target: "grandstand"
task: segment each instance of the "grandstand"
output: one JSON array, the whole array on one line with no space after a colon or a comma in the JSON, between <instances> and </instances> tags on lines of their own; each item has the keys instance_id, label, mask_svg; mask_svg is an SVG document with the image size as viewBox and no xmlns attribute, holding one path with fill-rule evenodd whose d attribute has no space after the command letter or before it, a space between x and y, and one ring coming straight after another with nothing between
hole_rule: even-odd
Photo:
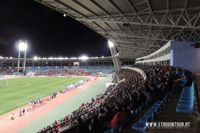
<instances>
[{"instance_id":1,"label":"grandstand","mask_svg":"<svg viewBox=\"0 0 200 133\"><path fill-rule=\"evenodd\" d=\"M0 105L11 108L7 111L4 111L0 117L0 132L5 132L12 133L16 132L23 133L31 132L44 133L164 133L168 132L177 133L200 133L200 127L200 49L198 46L200 42L200 2L196 0L105 0L36 0L39 4L46 5L42 8L50 8L76 20L98 33L108 40L108 45L110 50L111 56L105 57L37 57L24 59L4 57L0 57L0 92L9 94L4 99L0 96L0 100L4 100ZM10 106L12 99L17 101L24 100L18 106L14 103ZM22 69L21 65L25 71L17 71ZM15 116L18 110L19 115ZM17 89L15 93L11 93Z\"/></svg>"},{"instance_id":2,"label":"grandstand","mask_svg":"<svg viewBox=\"0 0 200 133\"><path fill-rule=\"evenodd\" d=\"M200 67L200 65L198 62L197 64L199 57L200 59L200 49L196 47L194 42L183 42L173 41L169 41L169 42L159 49L149 55L143 57L137 58L135 63L138 64L142 64L157 65L155 64L164 65L168 65L181 67L189 70L193 72L198 72ZM192 57L192 61L191 59ZM186 53L188 54L185 54Z\"/></svg>"}]
</instances>

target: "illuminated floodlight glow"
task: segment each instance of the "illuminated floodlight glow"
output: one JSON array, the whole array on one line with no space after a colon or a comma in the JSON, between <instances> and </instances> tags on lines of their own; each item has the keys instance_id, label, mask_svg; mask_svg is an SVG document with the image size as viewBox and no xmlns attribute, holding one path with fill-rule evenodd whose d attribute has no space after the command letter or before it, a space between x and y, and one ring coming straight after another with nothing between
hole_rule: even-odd
<instances>
[{"instance_id":1,"label":"illuminated floodlight glow","mask_svg":"<svg viewBox=\"0 0 200 133\"><path fill-rule=\"evenodd\" d=\"M33 57L34 60L38 60L38 57L36 56Z\"/></svg>"},{"instance_id":2,"label":"illuminated floodlight glow","mask_svg":"<svg viewBox=\"0 0 200 133\"><path fill-rule=\"evenodd\" d=\"M80 60L84 60L84 61L89 59L89 57L85 55L79 57Z\"/></svg>"},{"instance_id":3,"label":"illuminated floodlight glow","mask_svg":"<svg viewBox=\"0 0 200 133\"><path fill-rule=\"evenodd\" d=\"M63 16L66 17L66 14L64 12Z\"/></svg>"},{"instance_id":4,"label":"illuminated floodlight glow","mask_svg":"<svg viewBox=\"0 0 200 133\"><path fill-rule=\"evenodd\" d=\"M58 60L63 60L65 58L61 57L58 57Z\"/></svg>"},{"instance_id":5,"label":"illuminated floodlight glow","mask_svg":"<svg viewBox=\"0 0 200 133\"><path fill-rule=\"evenodd\" d=\"M27 43L23 41L20 41L18 47L20 51L26 51L28 47Z\"/></svg>"},{"instance_id":6,"label":"illuminated floodlight glow","mask_svg":"<svg viewBox=\"0 0 200 133\"><path fill-rule=\"evenodd\" d=\"M112 41L108 40L108 44L109 48L110 48L114 47L114 43Z\"/></svg>"},{"instance_id":7,"label":"illuminated floodlight glow","mask_svg":"<svg viewBox=\"0 0 200 133\"><path fill-rule=\"evenodd\" d=\"M78 58L76 57L70 57L70 60L76 60Z\"/></svg>"}]
</instances>

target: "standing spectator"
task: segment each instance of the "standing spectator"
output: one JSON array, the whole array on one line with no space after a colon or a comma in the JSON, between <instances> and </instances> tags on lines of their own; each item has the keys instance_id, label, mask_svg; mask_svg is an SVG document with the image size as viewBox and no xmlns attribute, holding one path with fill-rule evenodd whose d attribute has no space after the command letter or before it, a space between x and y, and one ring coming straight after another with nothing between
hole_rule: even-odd
<instances>
[{"instance_id":1,"label":"standing spectator","mask_svg":"<svg viewBox=\"0 0 200 133\"><path fill-rule=\"evenodd\" d=\"M14 120L15 118L15 116L13 112L10 116L11 120Z\"/></svg>"},{"instance_id":2,"label":"standing spectator","mask_svg":"<svg viewBox=\"0 0 200 133\"><path fill-rule=\"evenodd\" d=\"M24 116L25 114L25 110L26 112L25 108L23 108L22 113Z\"/></svg>"},{"instance_id":3,"label":"standing spectator","mask_svg":"<svg viewBox=\"0 0 200 133\"><path fill-rule=\"evenodd\" d=\"M22 110L20 109L19 113L19 117L23 116L22 115Z\"/></svg>"}]
</instances>

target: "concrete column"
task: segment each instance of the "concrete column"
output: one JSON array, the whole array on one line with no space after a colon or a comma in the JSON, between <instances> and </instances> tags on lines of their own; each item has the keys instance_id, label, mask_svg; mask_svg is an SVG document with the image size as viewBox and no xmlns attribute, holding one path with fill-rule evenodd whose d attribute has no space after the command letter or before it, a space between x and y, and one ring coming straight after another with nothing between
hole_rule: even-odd
<instances>
[{"instance_id":1,"label":"concrete column","mask_svg":"<svg viewBox=\"0 0 200 133\"><path fill-rule=\"evenodd\" d=\"M114 66L116 72L119 72L121 69L120 60L116 57L114 56L117 55L117 52L115 47L110 47L110 50L113 62Z\"/></svg>"}]
</instances>

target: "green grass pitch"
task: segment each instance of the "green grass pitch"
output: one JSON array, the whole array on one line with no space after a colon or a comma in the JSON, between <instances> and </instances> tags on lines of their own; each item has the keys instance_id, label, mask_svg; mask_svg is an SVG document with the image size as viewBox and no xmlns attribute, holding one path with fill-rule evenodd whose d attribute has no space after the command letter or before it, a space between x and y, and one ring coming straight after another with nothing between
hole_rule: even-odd
<instances>
[{"instance_id":1,"label":"green grass pitch","mask_svg":"<svg viewBox=\"0 0 200 133\"><path fill-rule=\"evenodd\" d=\"M86 79L83 77L25 77L23 78L16 78L5 80L0 80L0 115L13 110L28 103L32 100L49 95L53 93L63 89L64 87L73 83L75 83L83 79Z\"/></svg>"}]
</instances>

